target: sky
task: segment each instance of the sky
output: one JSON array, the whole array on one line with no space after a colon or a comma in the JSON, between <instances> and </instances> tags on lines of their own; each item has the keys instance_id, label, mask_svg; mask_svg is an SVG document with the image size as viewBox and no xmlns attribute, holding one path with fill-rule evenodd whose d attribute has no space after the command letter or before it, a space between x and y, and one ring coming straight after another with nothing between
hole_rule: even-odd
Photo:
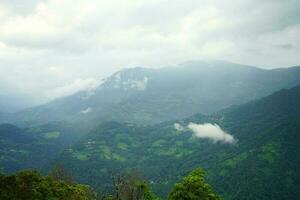
<instances>
[{"instance_id":1,"label":"sky","mask_svg":"<svg viewBox=\"0 0 300 200\"><path fill-rule=\"evenodd\" d=\"M28 97L32 103L41 103L94 85L100 79L106 77L116 71L126 67L142 66L155 68L176 65L190 60L213 59L219 59L266 68L286 67L300 65L300 0L294 0L161 0L25 0L0 0L0 95L20 95Z\"/></svg>"}]
</instances>

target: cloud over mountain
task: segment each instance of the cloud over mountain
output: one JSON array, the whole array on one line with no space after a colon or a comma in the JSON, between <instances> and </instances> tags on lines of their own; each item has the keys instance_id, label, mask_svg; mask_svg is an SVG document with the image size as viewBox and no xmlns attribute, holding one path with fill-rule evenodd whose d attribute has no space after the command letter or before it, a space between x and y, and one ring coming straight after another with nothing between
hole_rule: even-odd
<instances>
[{"instance_id":1,"label":"cloud over mountain","mask_svg":"<svg viewBox=\"0 0 300 200\"><path fill-rule=\"evenodd\" d=\"M245 64L269 67L283 67L299 64L300 38L300 2L295 0L277 1L266 1L250 0L236 1L196 0L178 1L155 0L129 1L120 0L102 1L92 0L88 1L80 0L30 0L26 1L8 0L1 0L0 5L0 72L0 80L10 76L9 84L19 87L30 95L49 100L44 90L51 91L59 87L66 87L77 80L82 80L103 78L124 67L133 66L143 66L156 67L173 65L190 60L213 58L228 60ZM55 96L59 96L60 92L55 92Z\"/></svg>"},{"instance_id":2,"label":"cloud over mountain","mask_svg":"<svg viewBox=\"0 0 300 200\"><path fill-rule=\"evenodd\" d=\"M231 135L223 130L219 125L209 123L199 124L191 122L185 127L178 123L174 123L174 128L178 131L184 131L188 130L192 131L195 137L204 139L208 139L212 141L215 143L219 142L232 144L236 143L236 139Z\"/></svg>"},{"instance_id":3,"label":"cloud over mountain","mask_svg":"<svg viewBox=\"0 0 300 200\"><path fill-rule=\"evenodd\" d=\"M206 124L200 124L192 123L192 122L188 124L187 128L188 128L193 132L196 137L201 138L206 138L212 140L214 143L219 142L229 143L232 144L236 142L236 141L233 136L227 133L223 130L216 124L204 123Z\"/></svg>"}]
</instances>

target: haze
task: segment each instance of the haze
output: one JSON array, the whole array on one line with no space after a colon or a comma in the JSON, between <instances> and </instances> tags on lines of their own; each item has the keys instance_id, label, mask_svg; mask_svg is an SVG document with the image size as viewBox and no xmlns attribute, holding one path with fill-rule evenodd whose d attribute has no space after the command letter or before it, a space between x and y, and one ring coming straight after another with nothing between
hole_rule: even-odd
<instances>
[{"instance_id":1,"label":"haze","mask_svg":"<svg viewBox=\"0 0 300 200\"><path fill-rule=\"evenodd\" d=\"M105 77L122 68L139 66L155 68L165 66L171 66L191 60L208 59L219 59L266 68L287 67L300 64L300 2L296 0L288 0L284 1L274 0L260 1L256 0L228 1L196 1L192 0L182 1L151 0L135 1L114 0L110 1L58 0L30 0L26 1L10 0L1 0L0 8L0 96L8 101L22 97L23 107L42 103L96 84L98 80Z\"/></svg>"}]
</instances>

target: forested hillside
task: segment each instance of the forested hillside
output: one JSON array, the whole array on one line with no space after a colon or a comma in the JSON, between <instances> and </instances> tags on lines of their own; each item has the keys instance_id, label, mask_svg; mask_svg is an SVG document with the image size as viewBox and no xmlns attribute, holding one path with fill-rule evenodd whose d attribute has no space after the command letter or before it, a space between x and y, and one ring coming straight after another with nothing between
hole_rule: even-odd
<instances>
[{"instance_id":1,"label":"forested hillside","mask_svg":"<svg viewBox=\"0 0 300 200\"><path fill-rule=\"evenodd\" d=\"M89 183L97 189L109 189L109 173L116 171L129 171L134 170L142 174L144 178L150 182L153 188L160 196L165 197L173 184L189 171L198 166L203 166L208 172L208 180L224 199L299 199L299 178L300 160L296 153L300 151L299 135L300 129L300 85L289 90L282 90L262 99L239 106L235 106L212 115L196 115L181 121L172 121L150 126L138 126L131 124L112 122L101 124L78 143L65 151L55 162L62 162L82 183ZM220 130L227 134L220 140L202 137L190 124L199 127L205 123L209 123L213 126L219 125ZM231 139L225 140L226 136Z\"/></svg>"},{"instance_id":2,"label":"forested hillside","mask_svg":"<svg viewBox=\"0 0 300 200\"><path fill-rule=\"evenodd\" d=\"M41 169L52 159L58 155L65 148L77 141L80 136L81 132L80 130L74 128L70 125L66 123L53 123L49 124L45 124L40 126L25 128L19 128L13 125L9 124L0 124L0 171L6 173L28 168Z\"/></svg>"},{"instance_id":3,"label":"forested hillside","mask_svg":"<svg viewBox=\"0 0 300 200\"><path fill-rule=\"evenodd\" d=\"M224 1L194 0L31 0L0 0L0 200L300 200L300 0L228 0Z\"/></svg>"}]
</instances>

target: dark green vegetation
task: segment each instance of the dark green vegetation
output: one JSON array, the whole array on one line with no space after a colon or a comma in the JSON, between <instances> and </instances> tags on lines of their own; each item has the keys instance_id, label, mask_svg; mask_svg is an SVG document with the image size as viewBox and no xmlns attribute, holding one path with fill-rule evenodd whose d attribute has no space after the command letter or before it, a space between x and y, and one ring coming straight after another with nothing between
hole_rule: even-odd
<instances>
[{"instance_id":1,"label":"dark green vegetation","mask_svg":"<svg viewBox=\"0 0 300 200\"><path fill-rule=\"evenodd\" d=\"M9 117L9 122L24 125L41 124L53 121L65 121L78 123L90 130L101 122L110 121L116 121L143 124L149 124L184 118L197 113L208 114L223 109L231 105L245 103L251 100L263 97L283 88L289 88L300 84L300 67L295 67L283 69L266 70L222 61L211 61L209 62L191 62L183 64L179 67L156 69L136 68L123 70L106 79L103 84L92 90L79 92L71 96L59 99L44 105L25 110L14 114Z\"/></svg>"},{"instance_id":2,"label":"dark green vegetation","mask_svg":"<svg viewBox=\"0 0 300 200\"><path fill-rule=\"evenodd\" d=\"M136 174L134 173L127 173L123 175L118 174L112 177L113 183L112 185L114 189L114 195L110 194L111 195L104 195L104 199L126 200L159 200L159 199L150 189L149 185Z\"/></svg>"},{"instance_id":3,"label":"dark green vegetation","mask_svg":"<svg viewBox=\"0 0 300 200\"><path fill-rule=\"evenodd\" d=\"M56 180L49 176L43 177L38 172L34 171L21 171L17 173L12 175L7 175L7 176L0 174L0 199L7 200L70 200L93 200L92 193L89 187L85 185L67 183L63 181Z\"/></svg>"},{"instance_id":4,"label":"dark green vegetation","mask_svg":"<svg viewBox=\"0 0 300 200\"><path fill-rule=\"evenodd\" d=\"M132 124L111 122L102 124L74 146L65 150L61 157L55 161L63 162L72 172L80 182L89 183L98 190L109 188L108 184L110 171L129 171L134 169L142 174L145 179L149 181L155 192L165 197L173 184L197 166L203 166L208 172L208 180L218 192L226 199L260 199L300 199L300 178L300 158L298 154L300 150L300 86L287 90L282 90L260 100L254 101L240 106L236 106L210 116L198 115L180 121L181 125L186 125L190 122L201 123L207 122L216 123L238 140L236 144L213 143L205 139L195 138L189 130L179 131L174 129L174 121L167 122L152 126L136 126Z\"/></svg>"},{"instance_id":5,"label":"dark green vegetation","mask_svg":"<svg viewBox=\"0 0 300 200\"><path fill-rule=\"evenodd\" d=\"M80 131L65 123L52 123L34 127L26 128L22 128L22 129L10 124L0 124L0 171L7 173L16 171L22 169L26 168L30 168L41 169L48 162L52 159L58 154L65 148L76 141L80 136Z\"/></svg>"},{"instance_id":6,"label":"dark green vegetation","mask_svg":"<svg viewBox=\"0 0 300 200\"><path fill-rule=\"evenodd\" d=\"M16 200L20 199L25 200L31 200L35 199L44 200L111 200L160 200L150 189L150 188L146 182L133 174L118 175L113 177L114 194L110 194L102 195L96 192L90 187L86 185L77 184L70 179L71 176L62 167L55 167L50 174L50 176L42 176L36 171L21 171L11 175L6 175L0 174L0 199L11 200ZM204 180L204 171L199 168L192 172L179 183L175 185L169 196L169 200L196 200L200 199L211 200L217 200L220 198L215 194L213 193L211 188Z\"/></svg>"},{"instance_id":7,"label":"dark green vegetation","mask_svg":"<svg viewBox=\"0 0 300 200\"><path fill-rule=\"evenodd\" d=\"M173 189L169 195L169 200L198 200L202 199L209 200L217 200L221 199L215 194L213 192L210 185L206 184L204 180L204 172L202 169L198 168L191 172L187 177L183 178L182 182L175 184L174 188Z\"/></svg>"},{"instance_id":8,"label":"dark green vegetation","mask_svg":"<svg viewBox=\"0 0 300 200\"><path fill-rule=\"evenodd\" d=\"M280 200L284 199L293 200L300 199L300 128L300 86L292 87L300 83L300 67L295 67L286 69L266 70L221 62L210 63L188 63L185 68L169 68L157 70L139 68L124 70L106 79L102 85L93 90L80 92L71 96L56 100L51 103L13 114L0 113L0 122L9 122L0 126L0 171L8 173L27 168L41 169L43 173L48 173L51 168L58 163L63 165L75 176L75 180L91 186L101 194L113 194L106 199L115 199L119 196L134 196L138 198L155 197L150 188L160 197L167 198L168 193L176 182L181 181L169 196L176 199L178 195L194 195L193 185L189 185L194 176L203 180L203 175L198 170L185 178L187 174L200 165L207 171L207 180L218 194L225 200ZM173 124L177 123L186 128L191 122L198 124L208 123L217 124L228 133L234 136L237 142L232 144L219 142L215 143L207 139L196 138L190 128L175 129ZM122 177L112 184L111 178L114 173L128 174L133 171L143 179L130 176ZM238 104L267 95L278 90L274 94L245 104L228 107L233 104ZM57 170L51 173L52 177L61 177L61 171ZM69 175L63 178L74 184ZM210 193L211 189L207 186L202 189ZM199 112L211 114L194 114ZM201 182L197 178L196 185ZM199 65L207 66L202 69ZM149 186L142 179L148 182Z\"/></svg>"}]
</instances>

